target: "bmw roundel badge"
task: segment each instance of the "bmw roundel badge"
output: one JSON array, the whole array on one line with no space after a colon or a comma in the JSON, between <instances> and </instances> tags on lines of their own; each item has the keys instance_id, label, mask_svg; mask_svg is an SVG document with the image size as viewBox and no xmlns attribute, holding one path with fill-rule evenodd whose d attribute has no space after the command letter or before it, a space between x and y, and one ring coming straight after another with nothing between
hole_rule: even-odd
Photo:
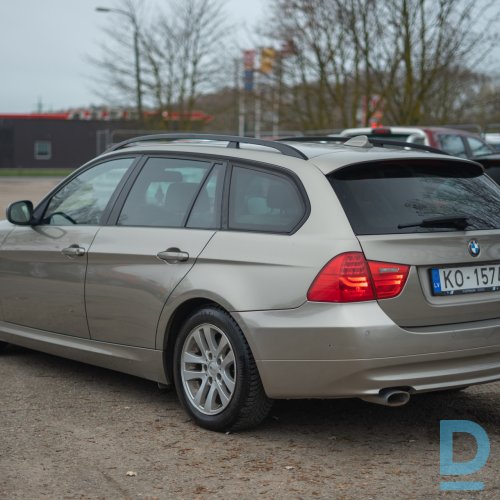
<instances>
[{"instance_id":1,"label":"bmw roundel badge","mask_svg":"<svg viewBox=\"0 0 500 500\"><path fill-rule=\"evenodd\" d=\"M470 240L468 243L468 249L469 253L472 257L476 257L479 256L480 252L480 248L479 244L477 240Z\"/></svg>"}]
</instances>

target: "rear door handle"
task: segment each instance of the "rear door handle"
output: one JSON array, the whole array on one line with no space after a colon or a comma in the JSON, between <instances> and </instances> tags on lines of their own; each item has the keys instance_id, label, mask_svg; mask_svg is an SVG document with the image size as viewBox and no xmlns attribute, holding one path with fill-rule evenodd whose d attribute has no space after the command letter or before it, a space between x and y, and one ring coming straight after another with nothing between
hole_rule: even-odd
<instances>
[{"instance_id":1,"label":"rear door handle","mask_svg":"<svg viewBox=\"0 0 500 500\"><path fill-rule=\"evenodd\" d=\"M61 253L66 256L71 257L77 257L84 256L86 252L85 248L81 247L80 246L75 244L61 250Z\"/></svg>"},{"instance_id":2,"label":"rear door handle","mask_svg":"<svg viewBox=\"0 0 500 500\"><path fill-rule=\"evenodd\" d=\"M157 257L160 259L170 263L174 263L187 261L189 258L189 254L180 250L180 249L175 247L171 247L164 251L157 253Z\"/></svg>"}]
</instances>

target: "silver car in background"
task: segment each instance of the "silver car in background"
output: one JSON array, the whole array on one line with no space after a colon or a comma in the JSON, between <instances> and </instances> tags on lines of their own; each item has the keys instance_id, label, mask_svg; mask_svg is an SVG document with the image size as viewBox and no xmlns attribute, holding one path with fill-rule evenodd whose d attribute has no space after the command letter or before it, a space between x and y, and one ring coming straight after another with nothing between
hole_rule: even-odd
<instances>
[{"instance_id":1,"label":"silver car in background","mask_svg":"<svg viewBox=\"0 0 500 500\"><path fill-rule=\"evenodd\" d=\"M412 150L375 146L365 137L350 138L345 144L303 140L279 142L227 136L190 135L147 136L120 144L79 169L54 189L35 209L29 200L12 203L0 228L0 349L11 343L143 377L164 384L174 384L182 405L197 424L219 432L253 427L266 417L274 398L356 398L392 406L405 404L414 393L461 388L500 379L500 189L475 162L429 152L421 145Z\"/></svg>"}]
</instances>

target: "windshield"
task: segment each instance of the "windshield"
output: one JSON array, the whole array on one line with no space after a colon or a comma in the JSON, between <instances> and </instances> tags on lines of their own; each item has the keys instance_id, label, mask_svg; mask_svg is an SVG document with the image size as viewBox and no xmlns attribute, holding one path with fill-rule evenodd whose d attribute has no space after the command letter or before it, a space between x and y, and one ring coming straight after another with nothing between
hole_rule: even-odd
<instances>
[{"instance_id":1,"label":"windshield","mask_svg":"<svg viewBox=\"0 0 500 500\"><path fill-rule=\"evenodd\" d=\"M355 233L360 235L452 231L463 230L464 221L466 230L485 230L500 229L500 188L474 164L439 161L408 160L404 161L357 165L333 172L328 177L349 219ZM436 217L439 223L432 221ZM442 223L443 219L451 222ZM462 223L456 222L457 217Z\"/></svg>"}]
</instances>

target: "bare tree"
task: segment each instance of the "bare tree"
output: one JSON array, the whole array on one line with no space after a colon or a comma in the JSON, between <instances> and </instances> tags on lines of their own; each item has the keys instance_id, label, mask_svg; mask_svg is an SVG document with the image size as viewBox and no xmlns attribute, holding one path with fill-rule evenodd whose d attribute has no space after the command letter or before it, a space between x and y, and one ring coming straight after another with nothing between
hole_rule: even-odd
<instances>
[{"instance_id":1,"label":"bare tree","mask_svg":"<svg viewBox=\"0 0 500 500\"><path fill-rule=\"evenodd\" d=\"M151 20L138 6L139 2L132 0L121 0L118 8L129 13L139 30L141 78L141 84L147 104L157 112L158 122L160 126L164 123L163 115L172 128L173 123L167 119L178 112L180 128L189 129L192 123L190 118L200 93L217 88L225 61L224 54L228 30L224 13L224 0L186 0L180 1L168 0L160 4L162 8L156 8ZM130 100L134 87L132 53L125 24L114 24L105 30L107 42L102 48L101 57L94 62L109 90L117 94L125 101Z\"/></svg>"},{"instance_id":2,"label":"bare tree","mask_svg":"<svg viewBox=\"0 0 500 500\"><path fill-rule=\"evenodd\" d=\"M100 56L88 58L97 70L98 74L92 76L92 82L95 88L95 93L114 105L124 105L136 101L138 112L142 107L142 84L140 76L141 62L140 43L144 10L144 5L135 0L122 0L112 8L105 8L99 7L98 10L108 14L108 25L102 29L105 37L100 44Z\"/></svg>"},{"instance_id":3,"label":"bare tree","mask_svg":"<svg viewBox=\"0 0 500 500\"><path fill-rule=\"evenodd\" d=\"M493 32L494 22L499 20L495 2L489 1L468 0L459 2L452 0L429 1L425 0L392 0L388 5L390 17L389 30L401 56L401 62L396 73L397 79L391 87L390 100L387 99L386 113L390 120L399 123L421 123L429 120L447 122L452 118L439 103L446 102L449 109L453 109L455 100L460 100L460 95L466 93L470 94L471 78L463 78L476 68L478 61L482 60L496 41Z\"/></svg>"},{"instance_id":4,"label":"bare tree","mask_svg":"<svg viewBox=\"0 0 500 500\"><path fill-rule=\"evenodd\" d=\"M149 77L148 86L154 96L156 109L172 113L175 109L181 118L190 116L193 111L196 100L202 92L212 90L218 86L225 63L230 64L230 58L226 59L224 53L228 30L224 19L223 2L219 0L185 0L181 4L177 3L174 11L172 1L170 13L163 13L144 37L144 53L149 65ZM190 128L192 122L188 119L183 119L181 124L183 128Z\"/></svg>"},{"instance_id":5,"label":"bare tree","mask_svg":"<svg viewBox=\"0 0 500 500\"><path fill-rule=\"evenodd\" d=\"M372 115L383 108L385 120L392 123L415 124L427 121L448 121L453 116L440 104L454 101L460 96L470 95L471 75L476 64L495 43L494 24L498 19L498 5L491 0L315 0L280 0L269 3L273 14L267 30L268 35L274 43L293 39L296 51L293 57L287 58L283 66L284 78L288 88L289 117L304 128L341 128L369 122ZM459 108L452 103L450 109Z\"/></svg>"}]
</instances>

